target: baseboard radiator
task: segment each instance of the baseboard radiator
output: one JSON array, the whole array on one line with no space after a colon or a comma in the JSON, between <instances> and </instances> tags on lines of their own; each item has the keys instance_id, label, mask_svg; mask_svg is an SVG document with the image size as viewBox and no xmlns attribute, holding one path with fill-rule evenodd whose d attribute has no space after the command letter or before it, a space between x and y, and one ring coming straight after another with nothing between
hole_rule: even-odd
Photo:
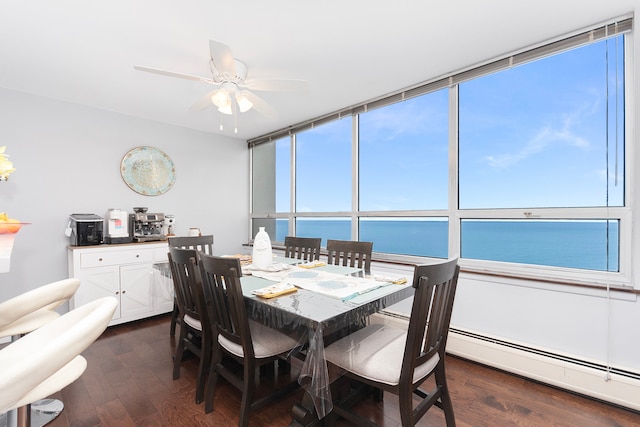
<instances>
[{"instance_id":1,"label":"baseboard radiator","mask_svg":"<svg viewBox=\"0 0 640 427\"><path fill-rule=\"evenodd\" d=\"M449 333L446 352L450 354L553 386L636 411L640 411L640 374L611 368L608 377L606 366L596 364L516 344L452 327ZM385 321L406 323L406 319L384 316Z\"/></svg>"}]
</instances>

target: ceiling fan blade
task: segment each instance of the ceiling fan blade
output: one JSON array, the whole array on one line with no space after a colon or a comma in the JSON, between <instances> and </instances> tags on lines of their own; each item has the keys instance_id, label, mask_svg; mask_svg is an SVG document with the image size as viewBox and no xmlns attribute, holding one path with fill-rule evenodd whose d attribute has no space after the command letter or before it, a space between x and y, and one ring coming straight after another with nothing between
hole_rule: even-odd
<instances>
[{"instance_id":1,"label":"ceiling fan blade","mask_svg":"<svg viewBox=\"0 0 640 427\"><path fill-rule=\"evenodd\" d=\"M258 96L251 92L247 90L241 90L238 95L242 95L247 99L253 104L253 108L259 113L268 118L273 118L277 117L277 113L275 109L264 100Z\"/></svg>"},{"instance_id":2,"label":"ceiling fan blade","mask_svg":"<svg viewBox=\"0 0 640 427\"><path fill-rule=\"evenodd\" d=\"M143 71L147 72L166 76L179 78L191 80L198 81L210 84L218 85L220 84L211 79L187 74L168 71L157 69L139 66L134 66L135 70Z\"/></svg>"},{"instance_id":3,"label":"ceiling fan blade","mask_svg":"<svg viewBox=\"0 0 640 427\"><path fill-rule=\"evenodd\" d=\"M214 89L214 90L206 94L194 103L190 108L191 111L199 111L212 106L214 105L211 99L211 98L219 89Z\"/></svg>"},{"instance_id":4,"label":"ceiling fan blade","mask_svg":"<svg viewBox=\"0 0 640 427\"><path fill-rule=\"evenodd\" d=\"M230 49L227 45L213 40L209 40L210 48L210 55L216 70L221 74L227 74L230 76L236 76L236 67L234 58Z\"/></svg>"},{"instance_id":5,"label":"ceiling fan blade","mask_svg":"<svg viewBox=\"0 0 640 427\"><path fill-rule=\"evenodd\" d=\"M308 86L308 82L304 80L292 79L270 79L256 79L255 80L249 79L244 81L241 86L251 90L264 91L295 91L304 89Z\"/></svg>"}]
</instances>

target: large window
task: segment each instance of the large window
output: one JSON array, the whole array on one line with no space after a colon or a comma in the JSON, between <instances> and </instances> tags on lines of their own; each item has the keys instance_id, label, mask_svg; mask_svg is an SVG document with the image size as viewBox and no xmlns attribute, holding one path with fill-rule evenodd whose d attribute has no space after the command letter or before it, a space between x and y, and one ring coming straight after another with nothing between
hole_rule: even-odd
<instances>
[{"instance_id":1,"label":"large window","mask_svg":"<svg viewBox=\"0 0 640 427\"><path fill-rule=\"evenodd\" d=\"M607 117L607 112L616 112L616 101L621 102L623 78L623 45L621 37L618 44L614 41L602 41L462 83L459 87L459 203L460 209L623 206L623 163L622 135L618 133L616 149L616 130L622 131L623 115ZM613 175L617 163L618 181Z\"/></svg>"},{"instance_id":2,"label":"large window","mask_svg":"<svg viewBox=\"0 0 640 427\"><path fill-rule=\"evenodd\" d=\"M350 118L342 119L296 134L296 212L344 212L351 211L352 177L352 123Z\"/></svg>"},{"instance_id":3,"label":"large window","mask_svg":"<svg viewBox=\"0 0 640 427\"><path fill-rule=\"evenodd\" d=\"M291 169L290 162L291 142L290 138L282 138L278 140L256 146L253 151L252 196L253 205L252 209L254 213L263 214L278 212L290 212L290 207Z\"/></svg>"},{"instance_id":4,"label":"large window","mask_svg":"<svg viewBox=\"0 0 640 427\"><path fill-rule=\"evenodd\" d=\"M280 241L288 234L326 239L350 239L374 242L374 252L389 259L440 258L460 256L463 266L517 273L553 275L605 282L612 272L628 273L631 246L629 236L631 212L626 195L625 149L630 126L625 126L625 113L632 99L624 95L632 74L632 61L625 61L625 38L631 29L631 18L619 25L610 24L465 71L351 110L351 116L343 114L300 125L267 157L262 152L263 140L250 141L253 147L254 224L273 223L275 240ZM256 194L256 174L270 168L275 182L271 202Z\"/></svg>"},{"instance_id":5,"label":"large window","mask_svg":"<svg viewBox=\"0 0 640 427\"><path fill-rule=\"evenodd\" d=\"M403 102L394 104L359 115L359 211L368 211L448 209L448 128L449 124L448 105L449 90L443 89Z\"/></svg>"}]
</instances>

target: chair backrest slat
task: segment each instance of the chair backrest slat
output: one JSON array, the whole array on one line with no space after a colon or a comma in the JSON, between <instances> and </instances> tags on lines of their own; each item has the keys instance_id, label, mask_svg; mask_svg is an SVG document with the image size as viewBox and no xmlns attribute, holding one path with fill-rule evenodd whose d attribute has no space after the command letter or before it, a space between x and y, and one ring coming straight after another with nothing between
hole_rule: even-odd
<instances>
[{"instance_id":1,"label":"chair backrest slat","mask_svg":"<svg viewBox=\"0 0 640 427\"><path fill-rule=\"evenodd\" d=\"M306 261L315 261L320 259L321 238L300 237L286 236L285 239L285 257L305 260Z\"/></svg>"},{"instance_id":2,"label":"chair backrest slat","mask_svg":"<svg viewBox=\"0 0 640 427\"><path fill-rule=\"evenodd\" d=\"M327 240L327 259L328 264L354 267L363 269L370 273L373 242L348 241L340 240Z\"/></svg>"},{"instance_id":3,"label":"chair backrest slat","mask_svg":"<svg viewBox=\"0 0 640 427\"><path fill-rule=\"evenodd\" d=\"M445 358L445 350L459 273L458 258L443 263L430 265L419 265L415 267L413 283L415 290L414 299L407 334L406 345L400 381L412 382L414 368L429 360L437 351L441 358Z\"/></svg>"},{"instance_id":4,"label":"chair backrest slat","mask_svg":"<svg viewBox=\"0 0 640 427\"><path fill-rule=\"evenodd\" d=\"M168 237L168 243L170 247L176 247L186 249L192 249L198 251L202 251L209 255L213 255L213 244L214 240L213 235L205 235L201 236L190 236Z\"/></svg>"},{"instance_id":5,"label":"chair backrest slat","mask_svg":"<svg viewBox=\"0 0 640 427\"><path fill-rule=\"evenodd\" d=\"M194 271L189 271L190 258L197 259L197 252L192 249L186 249L170 246L168 255L174 286L175 297L178 305L178 309L183 315L187 314L194 319L201 320L201 307L199 308L201 301L201 292L199 288L199 279Z\"/></svg>"},{"instance_id":6,"label":"chair backrest slat","mask_svg":"<svg viewBox=\"0 0 640 427\"><path fill-rule=\"evenodd\" d=\"M249 326L249 322L241 287L240 278L242 274L239 258L211 256L199 251L199 265L204 288L205 300L209 299L207 306L211 308L208 313L215 324L218 333L234 343L242 346L245 357L254 357L254 353Z\"/></svg>"}]
</instances>

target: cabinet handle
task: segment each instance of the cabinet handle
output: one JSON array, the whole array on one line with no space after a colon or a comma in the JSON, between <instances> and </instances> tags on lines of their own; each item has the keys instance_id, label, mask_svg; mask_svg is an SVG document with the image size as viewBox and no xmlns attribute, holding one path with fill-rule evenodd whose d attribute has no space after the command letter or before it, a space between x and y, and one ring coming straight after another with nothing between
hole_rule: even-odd
<instances>
[{"instance_id":1,"label":"cabinet handle","mask_svg":"<svg viewBox=\"0 0 640 427\"><path fill-rule=\"evenodd\" d=\"M103 261L103 258L99 258L98 261L101 262Z\"/></svg>"},{"instance_id":2,"label":"cabinet handle","mask_svg":"<svg viewBox=\"0 0 640 427\"><path fill-rule=\"evenodd\" d=\"M127 292L123 290L122 293L123 294Z\"/></svg>"},{"instance_id":3,"label":"cabinet handle","mask_svg":"<svg viewBox=\"0 0 640 427\"><path fill-rule=\"evenodd\" d=\"M115 294L118 295L119 293L119 291L116 291Z\"/></svg>"},{"instance_id":4,"label":"cabinet handle","mask_svg":"<svg viewBox=\"0 0 640 427\"><path fill-rule=\"evenodd\" d=\"M141 256L138 254L137 253L136 258L139 258Z\"/></svg>"}]
</instances>

